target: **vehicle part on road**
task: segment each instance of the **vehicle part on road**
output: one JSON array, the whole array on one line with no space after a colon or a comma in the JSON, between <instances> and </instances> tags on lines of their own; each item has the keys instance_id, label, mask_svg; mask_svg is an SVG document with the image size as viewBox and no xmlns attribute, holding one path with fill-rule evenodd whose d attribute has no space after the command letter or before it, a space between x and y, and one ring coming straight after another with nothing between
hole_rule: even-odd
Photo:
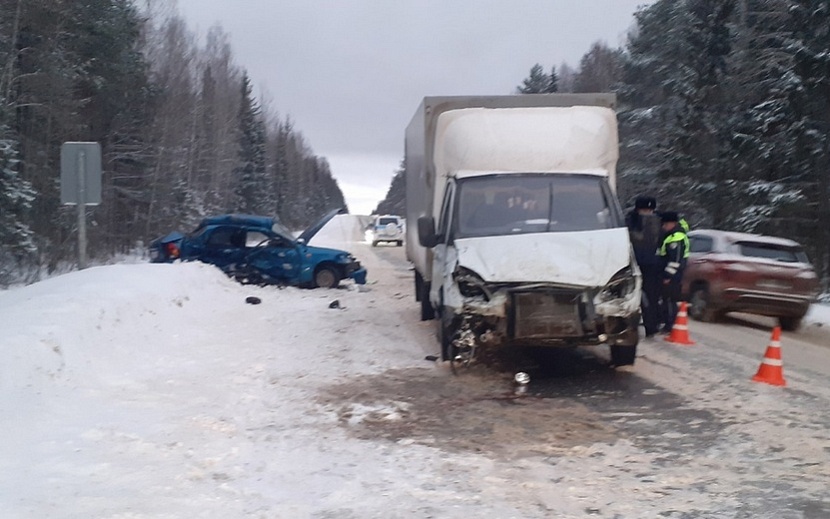
<instances>
[{"instance_id":1,"label":"vehicle part on road","mask_svg":"<svg viewBox=\"0 0 830 519\"><path fill-rule=\"evenodd\" d=\"M676 321L672 327L671 332L665 339L666 341L683 345L692 345L696 343L690 339L688 328L687 309L687 303L684 301L680 303L680 308L676 317Z\"/></svg>"},{"instance_id":2,"label":"vehicle part on road","mask_svg":"<svg viewBox=\"0 0 830 519\"><path fill-rule=\"evenodd\" d=\"M246 297L245 302L249 304L256 305L261 303L261 299L257 297L253 296L250 296Z\"/></svg>"},{"instance_id":3,"label":"vehicle part on road","mask_svg":"<svg viewBox=\"0 0 830 519\"><path fill-rule=\"evenodd\" d=\"M342 308L338 299L334 300L329 304L329 308L332 309L340 309Z\"/></svg>"},{"instance_id":4,"label":"vehicle part on road","mask_svg":"<svg viewBox=\"0 0 830 519\"><path fill-rule=\"evenodd\" d=\"M526 393L528 385L530 381L530 376L525 372L517 372L514 376L514 382L516 386L514 392L517 395L523 395Z\"/></svg>"},{"instance_id":5,"label":"vehicle part on road","mask_svg":"<svg viewBox=\"0 0 830 519\"><path fill-rule=\"evenodd\" d=\"M771 340L758 371L752 380L757 382L761 382L777 386L787 386L783 375L783 366L780 348L780 341L781 327L775 327L772 332Z\"/></svg>"}]
</instances>

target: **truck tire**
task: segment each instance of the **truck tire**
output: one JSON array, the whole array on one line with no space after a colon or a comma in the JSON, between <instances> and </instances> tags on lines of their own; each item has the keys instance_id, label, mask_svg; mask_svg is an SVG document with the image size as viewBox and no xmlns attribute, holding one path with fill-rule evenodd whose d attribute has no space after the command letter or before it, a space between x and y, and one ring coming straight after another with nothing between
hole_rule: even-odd
<instances>
[{"instance_id":1,"label":"truck tire","mask_svg":"<svg viewBox=\"0 0 830 519\"><path fill-rule=\"evenodd\" d=\"M415 274L415 291L416 301L420 303L421 314L420 318L422 321L434 319L435 315L435 312L429 299L430 283L426 282L420 273L416 269Z\"/></svg>"},{"instance_id":2,"label":"truck tire","mask_svg":"<svg viewBox=\"0 0 830 519\"><path fill-rule=\"evenodd\" d=\"M421 321L431 320L435 318L435 312L430 301L429 297L430 287L430 283L426 282L422 282L421 289L420 297L421 309Z\"/></svg>"},{"instance_id":3,"label":"truck tire","mask_svg":"<svg viewBox=\"0 0 830 519\"><path fill-rule=\"evenodd\" d=\"M449 361L456 355L452 342L455 334L455 328L453 327L451 314L446 307L442 307L440 314L439 326L438 328L439 340L441 347L441 359L444 361Z\"/></svg>"}]
</instances>

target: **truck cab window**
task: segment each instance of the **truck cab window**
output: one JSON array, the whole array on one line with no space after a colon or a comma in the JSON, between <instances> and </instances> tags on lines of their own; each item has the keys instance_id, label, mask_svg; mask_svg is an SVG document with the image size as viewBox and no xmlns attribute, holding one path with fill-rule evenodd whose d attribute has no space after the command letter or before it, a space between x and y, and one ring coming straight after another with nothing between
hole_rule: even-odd
<instances>
[{"instance_id":1,"label":"truck cab window","mask_svg":"<svg viewBox=\"0 0 830 519\"><path fill-rule=\"evenodd\" d=\"M593 175L563 174L510 174L468 178L459 183L459 222L458 227L459 237L491 236L547 232L572 232L604 229L619 226L617 211L612 210L605 195L601 177Z\"/></svg>"}]
</instances>

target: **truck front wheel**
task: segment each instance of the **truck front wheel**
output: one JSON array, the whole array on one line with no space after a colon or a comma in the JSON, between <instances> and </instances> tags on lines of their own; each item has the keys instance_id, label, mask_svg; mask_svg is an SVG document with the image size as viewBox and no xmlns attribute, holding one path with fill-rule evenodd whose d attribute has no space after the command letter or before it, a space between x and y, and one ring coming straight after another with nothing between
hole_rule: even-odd
<instances>
[{"instance_id":1,"label":"truck front wheel","mask_svg":"<svg viewBox=\"0 0 830 519\"><path fill-rule=\"evenodd\" d=\"M418 292L415 298L420 302L421 310L421 319L422 321L434 319L435 315L435 311L431 304L429 295L430 291L430 283L424 280L416 273L416 289ZM420 279L421 283L417 283L418 279Z\"/></svg>"},{"instance_id":2,"label":"truck front wheel","mask_svg":"<svg viewBox=\"0 0 830 519\"><path fill-rule=\"evenodd\" d=\"M441 357L443 361L450 361L456 354L455 347L452 345L456 330L453 324L452 314L446 306L441 308L438 332L441 346Z\"/></svg>"}]
</instances>

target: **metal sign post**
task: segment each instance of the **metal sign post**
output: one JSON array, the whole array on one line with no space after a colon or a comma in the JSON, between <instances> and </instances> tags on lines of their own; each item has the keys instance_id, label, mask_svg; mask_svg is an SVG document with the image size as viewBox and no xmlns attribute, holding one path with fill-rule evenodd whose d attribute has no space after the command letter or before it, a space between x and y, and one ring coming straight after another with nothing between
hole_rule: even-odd
<instances>
[{"instance_id":1,"label":"metal sign post","mask_svg":"<svg viewBox=\"0 0 830 519\"><path fill-rule=\"evenodd\" d=\"M98 205L101 201L101 146L95 142L67 142L62 145L61 152L61 202L65 205L77 205L78 227L78 259L79 269L84 269L86 265L86 251L87 243L85 213L85 205Z\"/></svg>"}]
</instances>

